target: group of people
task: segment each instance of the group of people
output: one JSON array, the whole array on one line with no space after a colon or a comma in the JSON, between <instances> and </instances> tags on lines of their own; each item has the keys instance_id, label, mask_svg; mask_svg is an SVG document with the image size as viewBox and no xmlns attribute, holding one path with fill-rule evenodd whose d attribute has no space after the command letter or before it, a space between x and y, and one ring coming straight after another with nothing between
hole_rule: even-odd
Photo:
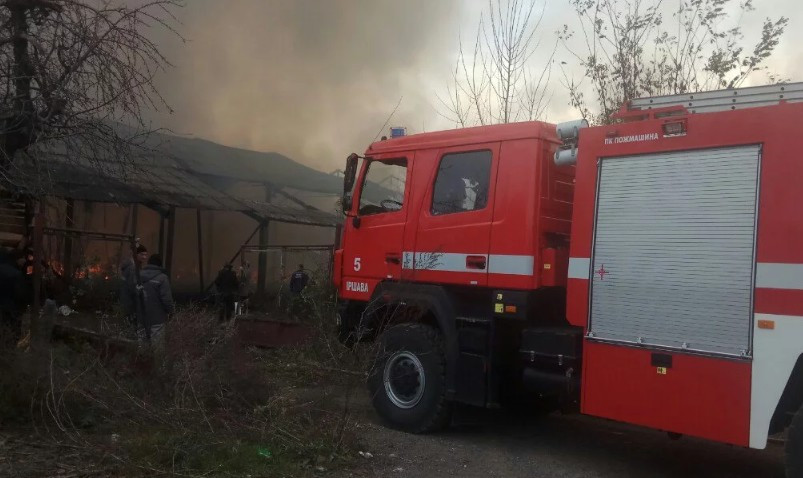
<instances>
[{"instance_id":1,"label":"group of people","mask_svg":"<svg viewBox=\"0 0 803 478\"><path fill-rule=\"evenodd\" d=\"M135 330L138 339L142 344L157 345L163 340L165 323L175 309L169 277L159 254L150 254L145 246L137 244L133 256L122 264L120 271L122 281L120 300L123 312ZM26 269L28 262L26 244L22 241L16 249L0 249L0 325L16 343L21 337L21 313L25 300L30 298ZM219 320L230 320L235 314L236 304L246 302L251 294L250 285L250 267L244 262L238 274L228 262L219 273L215 281L219 303ZM289 276L288 289L293 300L300 298L310 279L303 264L299 264L298 269Z\"/></svg>"},{"instance_id":2,"label":"group of people","mask_svg":"<svg viewBox=\"0 0 803 478\"><path fill-rule=\"evenodd\" d=\"M168 275L163 266L162 257L158 254L150 255L145 247L141 245L137 245L134 258L126 262L121 269L122 285L120 298L124 313L135 328L139 342L157 346L163 340L165 323L169 315L174 312L175 307Z\"/></svg>"},{"instance_id":3,"label":"group of people","mask_svg":"<svg viewBox=\"0 0 803 478\"><path fill-rule=\"evenodd\" d=\"M250 268L246 261L241 268L238 276L231 263L225 264L216 277L215 284L217 295L220 321L227 321L237 314L237 304L247 303L251 294L250 285ZM299 264L298 269L290 275L288 289L292 300L300 297L310 280L303 264Z\"/></svg>"},{"instance_id":4,"label":"group of people","mask_svg":"<svg viewBox=\"0 0 803 478\"><path fill-rule=\"evenodd\" d=\"M124 313L135 328L138 339L141 343L158 344L162 339L166 320L175 309L169 278L159 254L150 255L145 246L137 244L133 258L124 263L121 269L122 284L120 300ZM236 303L247 301L250 294L250 271L247 263L243 264L238 275L231 263L227 263L219 272L214 282L217 292L219 315L219 321L229 321L235 314ZM288 288L293 298L300 297L310 278L301 263L298 270L291 274ZM0 261L0 280L2 280L3 265ZM4 303L0 297L0 307Z\"/></svg>"}]
</instances>

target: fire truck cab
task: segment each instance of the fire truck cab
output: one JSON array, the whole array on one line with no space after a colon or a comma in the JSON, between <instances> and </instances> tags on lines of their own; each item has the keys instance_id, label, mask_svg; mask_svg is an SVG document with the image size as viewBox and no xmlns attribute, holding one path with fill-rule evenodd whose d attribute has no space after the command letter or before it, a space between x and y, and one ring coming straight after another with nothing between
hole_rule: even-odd
<instances>
[{"instance_id":1,"label":"fire truck cab","mask_svg":"<svg viewBox=\"0 0 803 478\"><path fill-rule=\"evenodd\" d=\"M347 162L343 204L346 217L340 246L335 255L335 278L341 302L339 321L341 337L348 342L378 340L379 350L368 381L376 411L393 427L421 433L447 425L453 402L489 407L514 403L532 407L574 409L586 414L752 448L765 448L769 435L787 429L788 476L803 476L803 245L803 165L799 156L803 148L803 83L638 99L623 107L614 124L588 127L584 120L556 125L531 122L443 131L374 142L361 158L352 154Z\"/></svg>"}]
</instances>

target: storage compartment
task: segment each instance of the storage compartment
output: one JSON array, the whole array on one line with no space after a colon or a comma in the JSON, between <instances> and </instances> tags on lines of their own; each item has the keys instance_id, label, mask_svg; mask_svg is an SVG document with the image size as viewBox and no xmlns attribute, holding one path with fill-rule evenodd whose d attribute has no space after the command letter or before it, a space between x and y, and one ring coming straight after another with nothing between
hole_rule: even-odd
<instances>
[{"instance_id":1,"label":"storage compartment","mask_svg":"<svg viewBox=\"0 0 803 478\"><path fill-rule=\"evenodd\" d=\"M582 329L578 327L544 327L523 329L521 346L519 351L523 366L522 371L522 382L526 390L537 393L542 396L552 396L558 398L561 403L575 402L579 397L579 385L582 351Z\"/></svg>"},{"instance_id":2,"label":"storage compartment","mask_svg":"<svg viewBox=\"0 0 803 478\"><path fill-rule=\"evenodd\" d=\"M576 361L582 356L582 328L576 327L544 327L542 328L527 328L522 331L522 341L520 349L520 353L525 361L533 362L539 360L557 363L563 361Z\"/></svg>"},{"instance_id":3,"label":"storage compartment","mask_svg":"<svg viewBox=\"0 0 803 478\"><path fill-rule=\"evenodd\" d=\"M757 186L759 167L760 147L755 145L605 158L600 160L591 288L590 337L605 341L735 356L750 356Z\"/></svg>"},{"instance_id":4,"label":"storage compartment","mask_svg":"<svg viewBox=\"0 0 803 478\"><path fill-rule=\"evenodd\" d=\"M750 422L751 362L744 360L651 350L639 347L586 341L584 348L584 364L582 382L582 413L672 432L743 446L748 446Z\"/></svg>"}]
</instances>

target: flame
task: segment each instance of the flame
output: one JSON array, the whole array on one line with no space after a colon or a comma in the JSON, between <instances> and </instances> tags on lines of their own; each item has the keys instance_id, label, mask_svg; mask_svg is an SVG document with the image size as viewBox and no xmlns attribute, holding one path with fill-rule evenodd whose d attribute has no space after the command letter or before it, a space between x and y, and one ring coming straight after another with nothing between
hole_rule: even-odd
<instances>
[{"instance_id":1,"label":"flame","mask_svg":"<svg viewBox=\"0 0 803 478\"><path fill-rule=\"evenodd\" d=\"M62 263L52 261L49 265L56 273L63 276L64 274L64 267Z\"/></svg>"},{"instance_id":2,"label":"flame","mask_svg":"<svg viewBox=\"0 0 803 478\"><path fill-rule=\"evenodd\" d=\"M93 277L101 277L105 280L109 280L110 276L110 267L105 267L99 263L95 263L87 266L77 268L73 274L73 278L80 279L85 279ZM64 276L65 274L65 269L63 264L57 261L50 261L49 265L57 274Z\"/></svg>"}]
</instances>

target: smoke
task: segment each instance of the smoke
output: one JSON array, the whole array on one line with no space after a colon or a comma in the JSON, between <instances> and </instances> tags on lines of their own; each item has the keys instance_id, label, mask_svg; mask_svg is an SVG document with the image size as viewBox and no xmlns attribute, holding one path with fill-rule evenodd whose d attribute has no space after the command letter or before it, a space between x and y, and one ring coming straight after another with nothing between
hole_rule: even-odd
<instances>
[{"instance_id":1,"label":"smoke","mask_svg":"<svg viewBox=\"0 0 803 478\"><path fill-rule=\"evenodd\" d=\"M190 134L233 146L262 151L277 151L305 164L327 172L341 167L345 156L352 151L361 152L374 139L401 96L403 100L390 125L407 126L410 133L454 127L437 113L444 111L436 96L443 96L453 72L460 34L469 43L473 40L480 14L488 3L443 0L186 0L186 7L178 12L180 33L188 39L186 44L162 33L159 41L166 56L175 66L158 79L158 86L175 113L153 115L154 123L180 134ZM800 35L792 24L767 67L792 80L800 80L799 53L794 48ZM555 68L549 90L551 101L545 120L560 121L577 117L577 111L570 107L560 71ZM562 3L549 2L539 34L545 46L551 46L554 32L564 24L576 25L576 15ZM743 21L749 46L760 32L761 13L742 16L734 10L733 16ZM570 77L580 80L583 74L573 57L561 46L555 60L566 62L565 68ZM762 0L757 6L791 6L799 0ZM534 68L541 69L545 56L540 54L533 58ZM751 84L765 83L763 72L754 78Z\"/></svg>"},{"instance_id":2,"label":"smoke","mask_svg":"<svg viewBox=\"0 0 803 478\"><path fill-rule=\"evenodd\" d=\"M391 123L403 125L414 131L451 126L439 121L435 93L449 77L462 10L457 0L360 1L354 0L187 0L187 6L178 12L180 33L189 40L185 44L167 34L159 38L164 53L175 66L157 80L161 92L175 112L171 114L160 113L153 116L154 125L166 127L179 134L190 134L233 146L263 151L275 151L327 172L341 167L345 157L352 151L361 152L373 140L402 95L403 100Z\"/></svg>"}]
</instances>

